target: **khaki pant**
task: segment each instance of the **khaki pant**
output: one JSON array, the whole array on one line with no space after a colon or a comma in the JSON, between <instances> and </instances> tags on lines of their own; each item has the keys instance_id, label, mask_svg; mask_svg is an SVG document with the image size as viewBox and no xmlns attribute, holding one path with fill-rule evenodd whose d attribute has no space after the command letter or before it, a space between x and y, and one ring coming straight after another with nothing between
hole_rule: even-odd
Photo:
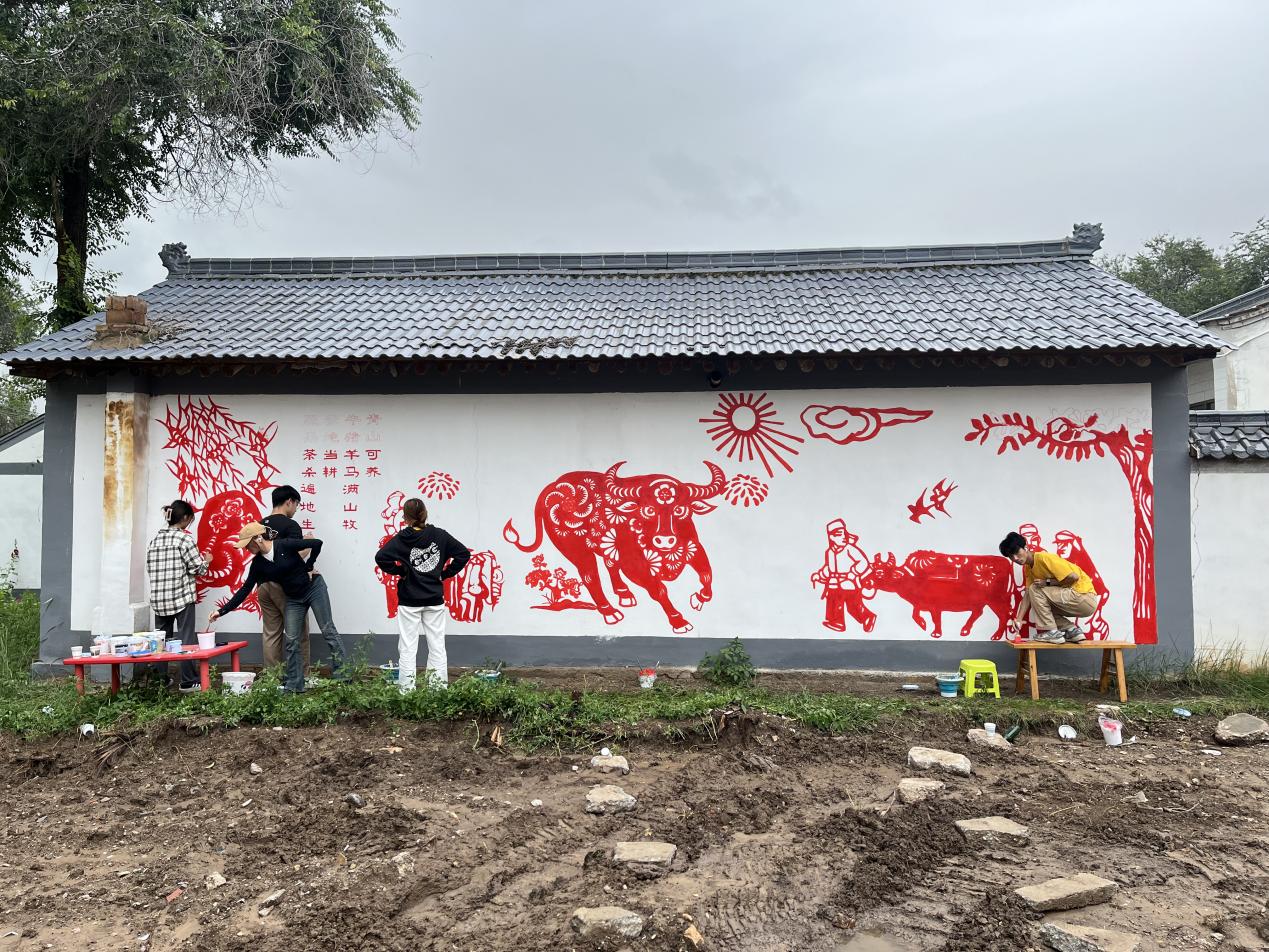
<instances>
[{"instance_id":1,"label":"khaki pant","mask_svg":"<svg viewBox=\"0 0 1269 952\"><path fill-rule=\"evenodd\" d=\"M276 582L264 582L257 586L258 601L261 609L262 623L262 644L264 663L266 667L284 663L285 615L287 598L280 584ZM303 669L307 671L309 664L309 635L308 618L306 612L302 628L301 643Z\"/></svg>"},{"instance_id":2,"label":"khaki pant","mask_svg":"<svg viewBox=\"0 0 1269 952\"><path fill-rule=\"evenodd\" d=\"M1070 626L1073 619L1090 617L1097 608L1098 596L1094 593L1078 593L1069 588L1058 586L1047 586L1039 582L1033 582L1030 588L1031 606L1036 618L1036 626L1038 630L1062 629Z\"/></svg>"}]
</instances>

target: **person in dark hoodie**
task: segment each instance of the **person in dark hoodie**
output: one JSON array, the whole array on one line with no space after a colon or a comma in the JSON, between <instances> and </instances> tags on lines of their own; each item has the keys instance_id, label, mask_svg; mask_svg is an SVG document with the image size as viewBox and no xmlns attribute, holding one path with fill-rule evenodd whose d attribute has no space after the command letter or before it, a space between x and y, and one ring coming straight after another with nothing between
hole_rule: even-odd
<instances>
[{"instance_id":1,"label":"person in dark hoodie","mask_svg":"<svg viewBox=\"0 0 1269 952\"><path fill-rule=\"evenodd\" d=\"M447 610L444 601L443 581L460 573L470 558L470 551L443 529L427 523L427 508L421 499L409 498L402 505L402 517L406 525L379 550L374 560L384 573L399 576L397 618L399 626L399 689L404 692L414 690L417 670L417 652L420 633L425 634L428 651L426 668L435 684L442 687L448 684L445 632Z\"/></svg>"},{"instance_id":2,"label":"person in dark hoodie","mask_svg":"<svg viewBox=\"0 0 1269 952\"><path fill-rule=\"evenodd\" d=\"M300 638L306 613L311 609L331 652L332 676L338 679L343 676L344 646L333 621L328 590L323 575L309 575L324 543L318 538L279 538L276 531L256 522L242 526L236 546L253 554L245 582L226 604L209 616L211 623L238 608L259 582L278 582L287 598L285 616L286 662L284 690L300 694L304 689L304 674L301 662Z\"/></svg>"}]
</instances>

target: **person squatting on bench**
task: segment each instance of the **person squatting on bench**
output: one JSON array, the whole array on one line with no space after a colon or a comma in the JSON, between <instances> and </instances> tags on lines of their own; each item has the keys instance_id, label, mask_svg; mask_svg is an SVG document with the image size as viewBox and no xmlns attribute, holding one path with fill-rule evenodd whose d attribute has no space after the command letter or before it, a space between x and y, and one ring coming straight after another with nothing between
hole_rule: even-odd
<instances>
[{"instance_id":1,"label":"person squatting on bench","mask_svg":"<svg viewBox=\"0 0 1269 952\"><path fill-rule=\"evenodd\" d=\"M1015 633L1020 630L1029 612L1035 612L1036 629L1031 641L1053 644L1084 642L1087 638L1073 619L1091 617L1098 606L1098 594L1092 581L1082 569L1057 555L1029 547L1025 538L1017 532L1010 532L999 545L1000 553L1024 569L1024 591L1015 616L1009 623L1009 630Z\"/></svg>"}]
</instances>

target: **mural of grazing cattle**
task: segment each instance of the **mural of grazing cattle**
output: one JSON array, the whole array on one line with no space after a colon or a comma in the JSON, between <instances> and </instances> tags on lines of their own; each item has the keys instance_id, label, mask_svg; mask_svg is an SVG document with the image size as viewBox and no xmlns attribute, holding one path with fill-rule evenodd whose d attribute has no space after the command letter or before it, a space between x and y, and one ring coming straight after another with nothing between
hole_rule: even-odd
<instances>
[{"instance_id":1,"label":"mural of grazing cattle","mask_svg":"<svg viewBox=\"0 0 1269 952\"><path fill-rule=\"evenodd\" d=\"M525 546L509 519L504 528L504 538L523 552L534 552L547 536L562 556L576 566L582 582L607 624L616 624L625 616L610 603L599 578L598 560L602 558L620 606L627 607L637 604L626 580L645 590L660 604L676 634L690 632L693 627L671 602L666 583L675 581L689 565L699 578L700 588L690 597L691 608L699 611L712 597L712 570L693 520L717 508L706 500L719 496L725 489L726 475L716 464L705 462L711 477L708 483L695 485L664 474L618 476L623 460L604 471L575 471L563 475L540 491L535 508L535 539Z\"/></svg>"},{"instance_id":2,"label":"mural of grazing cattle","mask_svg":"<svg viewBox=\"0 0 1269 952\"><path fill-rule=\"evenodd\" d=\"M893 552L884 560L879 553L874 557L870 576L878 591L895 592L913 606L912 618L923 631L928 629L921 612L929 614L932 624L931 637L942 637L942 613L947 612L970 612L959 634L965 638L986 609L990 608L998 617L998 625L990 640L999 640L1004 634L1007 622L1017 604L1012 578L1011 563L1002 557L986 555L952 555L922 550L911 553L902 565L897 565Z\"/></svg>"}]
</instances>

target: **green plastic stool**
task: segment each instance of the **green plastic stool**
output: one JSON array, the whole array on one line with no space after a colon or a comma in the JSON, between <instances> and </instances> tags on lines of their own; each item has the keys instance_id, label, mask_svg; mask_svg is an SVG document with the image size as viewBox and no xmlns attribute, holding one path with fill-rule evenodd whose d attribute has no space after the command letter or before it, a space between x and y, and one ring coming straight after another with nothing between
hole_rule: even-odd
<instances>
[{"instance_id":1,"label":"green plastic stool","mask_svg":"<svg viewBox=\"0 0 1269 952\"><path fill-rule=\"evenodd\" d=\"M989 660L974 659L960 661L959 671L965 677L964 688L964 696L968 698L978 693L977 679L978 675L990 675L990 685L983 689L983 693L991 693L999 700L1000 694L998 676L995 663Z\"/></svg>"}]
</instances>

